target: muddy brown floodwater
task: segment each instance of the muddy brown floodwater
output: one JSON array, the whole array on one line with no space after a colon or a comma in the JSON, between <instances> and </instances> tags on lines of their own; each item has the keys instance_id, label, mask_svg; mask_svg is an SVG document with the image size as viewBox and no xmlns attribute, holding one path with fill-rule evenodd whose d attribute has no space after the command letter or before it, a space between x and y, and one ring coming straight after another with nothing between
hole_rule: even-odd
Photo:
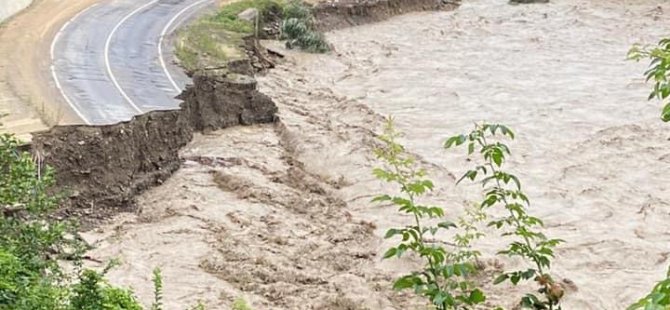
<instances>
[{"instance_id":1,"label":"muddy brown floodwater","mask_svg":"<svg viewBox=\"0 0 670 310\"><path fill-rule=\"evenodd\" d=\"M654 42L665 33L670 5L656 1L594 1L554 0L551 4L512 6L501 0L471 0L452 12L408 14L382 23L331 32L328 37L338 51L327 55L306 55L288 52L288 61L259 80L261 90L272 97L279 107L281 122L275 126L259 126L228 129L197 137L183 153L186 163L170 180L140 197L141 214L120 216L115 222L86 235L99 246L91 255L100 258L119 257L125 263L111 274L112 281L133 286L143 300L150 300L149 272L155 265L163 268L165 275L166 306L182 308L200 298L214 309L224 309L240 295L258 309L419 309L420 301L388 289L393 278L417 263L410 258L382 262L380 255L390 243L381 239L385 229L408 223L389 206L370 205L370 196L386 188L370 176L375 163L370 152L383 115L394 115L409 150L421 158L439 187L428 199L445 206L449 216L457 217L464 205L480 198L478 186L454 186L454 179L469 165L460 152L446 152L439 147L445 136L469 130L475 121L503 122L516 130L519 139L510 144L514 156L508 167L520 177L532 202L532 213L546 220L548 235L568 241L558 250L553 272L569 287L564 309L622 309L649 290L670 265L670 193L667 180L670 151L667 126L659 120L659 103L645 101L649 86L640 78L646 64L625 61L625 54L633 42ZM520 262L492 258L501 241L492 233L480 242L489 269L520 267ZM520 292L510 287L487 287L493 302L510 307Z\"/></svg>"}]
</instances>

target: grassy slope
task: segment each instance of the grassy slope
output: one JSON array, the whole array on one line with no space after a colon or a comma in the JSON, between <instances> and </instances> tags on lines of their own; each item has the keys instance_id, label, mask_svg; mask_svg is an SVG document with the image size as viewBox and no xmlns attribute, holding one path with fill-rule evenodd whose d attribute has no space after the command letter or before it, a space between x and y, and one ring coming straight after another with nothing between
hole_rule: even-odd
<instances>
[{"instance_id":1,"label":"grassy slope","mask_svg":"<svg viewBox=\"0 0 670 310\"><path fill-rule=\"evenodd\" d=\"M237 15L248 8L257 8L262 15L273 10L282 11L283 2L275 0L241 0L225 5L214 15L203 16L181 31L176 42L176 55L185 69L191 71L201 68L220 66L230 60L246 57L242 48L243 38L254 34L254 23L238 19Z\"/></svg>"}]
</instances>

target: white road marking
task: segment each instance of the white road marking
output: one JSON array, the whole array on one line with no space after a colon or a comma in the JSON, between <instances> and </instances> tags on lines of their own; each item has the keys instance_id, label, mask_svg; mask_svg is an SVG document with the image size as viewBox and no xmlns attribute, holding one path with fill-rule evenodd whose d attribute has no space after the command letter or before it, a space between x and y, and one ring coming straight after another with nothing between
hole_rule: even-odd
<instances>
[{"instance_id":1,"label":"white road marking","mask_svg":"<svg viewBox=\"0 0 670 310\"><path fill-rule=\"evenodd\" d=\"M61 85L55 70L54 62L55 60L55 47L59 38L62 34L65 29L75 20L86 12L93 8L99 4L96 3L81 11L65 23L59 30L54 37L50 49L51 65L50 67L51 73L57 88L67 103L82 120L86 125L91 125L91 123L77 107L74 103L66 94Z\"/></svg>"},{"instance_id":2,"label":"white road marking","mask_svg":"<svg viewBox=\"0 0 670 310\"><path fill-rule=\"evenodd\" d=\"M170 28L178 18L186 12L199 5L213 0L201 0L190 5L178 12L166 25L163 29L160 35L158 45L158 54L161 65L166 76L172 85L176 92L180 92L181 88L177 85L169 71L164 60L163 55L162 47L164 39L166 35Z\"/></svg>"},{"instance_id":3,"label":"white road marking","mask_svg":"<svg viewBox=\"0 0 670 310\"><path fill-rule=\"evenodd\" d=\"M108 75L114 85L124 98L138 113L143 114L144 112L138 107L121 87L112 71L111 66L109 59L109 52L112 38L118 29L130 18L134 15L146 8L158 2L160 0L154 0L138 8L127 15L114 27L107 38L105 45L104 51L104 55L105 63Z\"/></svg>"}]
</instances>

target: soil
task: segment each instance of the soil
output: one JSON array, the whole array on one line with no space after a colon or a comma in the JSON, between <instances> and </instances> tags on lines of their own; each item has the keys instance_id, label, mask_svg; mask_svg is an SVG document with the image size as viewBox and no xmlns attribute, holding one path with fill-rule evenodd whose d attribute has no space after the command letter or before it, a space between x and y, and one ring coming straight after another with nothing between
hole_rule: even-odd
<instances>
[{"instance_id":1,"label":"soil","mask_svg":"<svg viewBox=\"0 0 670 310\"><path fill-rule=\"evenodd\" d=\"M242 75L230 74L225 70L210 70L198 73L193 77L194 83L179 96L184 100L179 110L154 111L135 117L129 121L107 126L84 126L80 125L56 126L47 131L34 133L32 153L56 170L57 190L68 194L60 213L81 218L86 227L118 213L135 210L134 197L146 189L161 183L180 167L181 161L177 152L191 140L194 131L210 131L233 126L275 122L277 107L268 97L258 92L254 78Z\"/></svg>"}]
</instances>

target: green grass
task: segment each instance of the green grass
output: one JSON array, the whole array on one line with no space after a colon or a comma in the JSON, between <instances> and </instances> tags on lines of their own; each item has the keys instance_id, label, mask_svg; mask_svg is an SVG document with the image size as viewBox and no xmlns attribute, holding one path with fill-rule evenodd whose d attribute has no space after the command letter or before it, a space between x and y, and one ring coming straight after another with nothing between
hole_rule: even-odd
<instances>
[{"instance_id":1,"label":"green grass","mask_svg":"<svg viewBox=\"0 0 670 310\"><path fill-rule=\"evenodd\" d=\"M190 25L179 33L175 48L176 55L185 69L192 71L202 68L207 67L219 66L232 59L243 57L244 53L240 47L243 43L244 34L228 30L227 25L225 24L214 22L208 17L197 21Z\"/></svg>"},{"instance_id":2,"label":"green grass","mask_svg":"<svg viewBox=\"0 0 670 310\"><path fill-rule=\"evenodd\" d=\"M181 64L188 72L208 67L219 67L231 60L246 57L241 47L245 37L253 34L255 25L251 22L239 19L237 15L247 9L256 8L260 13L262 26L263 17L271 13L281 13L283 9L283 2L275 0L242 0L225 5L214 15L203 16L188 26L179 33L175 48L175 53Z\"/></svg>"},{"instance_id":3,"label":"green grass","mask_svg":"<svg viewBox=\"0 0 670 310\"><path fill-rule=\"evenodd\" d=\"M283 39L287 39L287 46L299 48L308 52L320 53L329 51L329 47L322 34L314 30L313 19L310 8L298 0L241 0L223 6L219 11L212 15L203 16L181 31L175 44L175 53L181 64L185 69L192 72L206 67L221 67L231 60L247 57L243 49L244 38L253 35L255 31L255 25L253 21L246 21L238 18L238 14L250 8L255 8L260 12L259 29L263 28L265 24L279 17L283 17L282 27Z\"/></svg>"},{"instance_id":4,"label":"green grass","mask_svg":"<svg viewBox=\"0 0 670 310\"><path fill-rule=\"evenodd\" d=\"M242 0L223 6L219 12L210 19L214 22L219 23L226 29L233 32L252 34L254 31L254 27L253 23L239 19L237 15L249 8L256 8L262 17L271 12L281 12L283 8L283 2L274 0ZM263 18L261 18L262 23Z\"/></svg>"}]
</instances>

